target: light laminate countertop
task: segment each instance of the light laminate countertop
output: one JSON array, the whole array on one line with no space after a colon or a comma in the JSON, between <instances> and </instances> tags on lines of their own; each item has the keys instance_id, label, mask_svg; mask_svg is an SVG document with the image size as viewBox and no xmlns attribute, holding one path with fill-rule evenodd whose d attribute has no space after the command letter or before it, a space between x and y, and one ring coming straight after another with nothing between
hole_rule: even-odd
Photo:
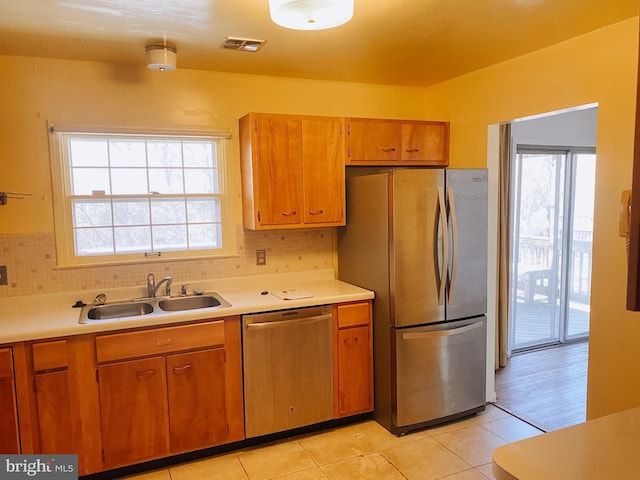
<instances>
[{"instance_id":1,"label":"light laminate countertop","mask_svg":"<svg viewBox=\"0 0 640 480\"><path fill-rule=\"evenodd\" d=\"M493 474L497 480L603 480L607 479L626 480L640 479L640 407L587 421L583 423L505 445L496 449L493 455Z\"/></svg>"},{"instance_id":2,"label":"light laminate countertop","mask_svg":"<svg viewBox=\"0 0 640 480\"><path fill-rule=\"evenodd\" d=\"M104 293L107 297L107 303L130 300L146 296L146 287L134 287L2 298L0 302L0 344L99 332L217 318L243 314L372 299L373 292L335 279L334 270L325 270L226 278L214 280L189 282L178 278L173 278L173 292L179 293L181 284L189 284L189 293L194 289L217 293L230 303L230 307L213 309L209 308L178 312L164 312L161 316L146 315L102 323L79 324L80 309L71 307L79 299L90 305L97 294ZM270 293L280 290L296 290L310 295L309 297L295 300L284 300ZM160 276L156 274L156 281L161 280Z\"/></svg>"}]
</instances>

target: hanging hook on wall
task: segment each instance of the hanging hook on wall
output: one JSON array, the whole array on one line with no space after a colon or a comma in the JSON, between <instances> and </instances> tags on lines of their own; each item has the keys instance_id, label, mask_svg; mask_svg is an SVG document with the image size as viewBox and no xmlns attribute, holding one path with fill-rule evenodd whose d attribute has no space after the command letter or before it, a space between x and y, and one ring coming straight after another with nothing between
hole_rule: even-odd
<instances>
[{"instance_id":1,"label":"hanging hook on wall","mask_svg":"<svg viewBox=\"0 0 640 480\"><path fill-rule=\"evenodd\" d=\"M32 196L32 194L28 193L6 192L0 192L0 205L6 205L8 201L9 198L14 199L22 199L27 196Z\"/></svg>"}]
</instances>

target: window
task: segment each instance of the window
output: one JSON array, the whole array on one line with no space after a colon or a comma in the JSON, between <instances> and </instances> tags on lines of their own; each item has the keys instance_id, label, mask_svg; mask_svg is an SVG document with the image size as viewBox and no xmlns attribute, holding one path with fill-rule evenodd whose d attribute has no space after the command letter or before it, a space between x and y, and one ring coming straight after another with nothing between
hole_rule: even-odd
<instances>
[{"instance_id":1,"label":"window","mask_svg":"<svg viewBox=\"0 0 640 480\"><path fill-rule=\"evenodd\" d=\"M54 160L56 235L59 265L109 264L157 258L166 259L232 254L235 248L233 214L229 211L231 200L226 190L224 154L226 138L219 136L206 136L57 132L52 129Z\"/></svg>"}]
</instances>

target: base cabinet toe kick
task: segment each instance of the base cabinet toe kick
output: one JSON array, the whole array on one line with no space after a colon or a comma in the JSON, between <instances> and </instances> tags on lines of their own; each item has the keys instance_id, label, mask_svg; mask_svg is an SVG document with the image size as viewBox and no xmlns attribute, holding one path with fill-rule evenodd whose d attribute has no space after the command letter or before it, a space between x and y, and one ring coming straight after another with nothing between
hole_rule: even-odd
<instances>
[{"instance_id":1,"label":"base cabinet toe kick","mask_svg":"<svg viewBox=\"0 0 640 480\"><path fill-rule=\"evenodd\" d=\"M373 411L371 300L353 302L212 319L180 324L128 329L17 343L0 347L0 397L3 407L2 422L5 453L40 454L78 453L78 475L135 468L144 469L146 462L160 461L175 462L186 455L205 455L254 443L273 434Z\"/></svg>"}]
</instances>

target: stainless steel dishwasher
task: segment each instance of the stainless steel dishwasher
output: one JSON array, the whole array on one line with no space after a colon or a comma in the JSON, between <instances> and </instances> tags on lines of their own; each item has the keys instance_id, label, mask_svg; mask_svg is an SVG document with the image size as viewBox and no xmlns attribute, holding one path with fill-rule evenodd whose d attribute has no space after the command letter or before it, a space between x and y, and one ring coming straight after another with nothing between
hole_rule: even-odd
<instances>
[{"instance_id":1,"label":"stainless steel dishwasher","mask_svg":"<svg viewBox=\"0 0 640 480\"><path fill-rule=\"evenodd\" d=\"M332 312L331 306L320 306L242 316L243 340L245 417L245 430L247 438L255 437L321 422L333 418L333 383Z\"/></svg>"}]
</instances>

